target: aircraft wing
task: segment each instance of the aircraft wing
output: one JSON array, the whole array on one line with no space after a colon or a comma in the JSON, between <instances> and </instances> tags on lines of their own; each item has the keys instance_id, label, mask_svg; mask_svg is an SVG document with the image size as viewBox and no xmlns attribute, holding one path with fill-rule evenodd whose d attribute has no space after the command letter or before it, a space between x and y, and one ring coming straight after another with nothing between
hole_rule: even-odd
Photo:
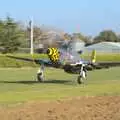
<instances>
[{"instance_id":1,"label":"aircraft wing","mask_svg":"<svg viewBox=\"0 0 120 120\"><path fill-rule=\"evenodd\" d=\"M100 69L107 68L120 66L120 62L116 62L106 61L97 62L93 63L93 62L86 61L82 63L86 65L86 69L87 67L89 71L89 68L91 70L96 69Z\"/></svg>"},{"instance_id":2,"label":"aircraft wing","mask_svg":"<svg viewBox=\"0 0 120 120\"><path fill-rule=\"evenodd\" d=\"M55 67L59 67L60 65L60 63L54 64L48 59L39 59L25 58L21 57L11 56L7 55L7 57L14 59L26 61L31 62L33 62L40 65L43 64L46 66Z\"/></svg>"},{"instance_id":3,"label":"aircraft wing","mask_svg":"<svg viewBox=\"0 0 120 120\"><path fill-rule=\"evenodd\" d=\"M103 62L97 62L93 64L96 66L100 66L98 67L104 68L115 67L120 66L120 62L116 62L106 61L101 61Z\"/></svg>"},{"instance_id":4,"label":"aircraft wing","mask_svg":"<svg viewBox=\"0 0 120 120\"><path fill-rule=\"evenodd\" d=\"M103 62L98 62L96 63L102 66L111 66L109 67L116 66L120 66L120 62L115 62L105 61L101 61Z\"/></svg>"},{"instance_id":5,"label":"aircraft wing","mask_svg":"<svg viewBox=\"0 0 120 120\"><path fill-rule=\"evenodd\" d=\"M91 69L89 70L94 69L98 69L107 68L111 67L120 66L120 61L116 62L110 61L96 61L96 52L97 51L93 50L91 56L91 60L90 61L84 60L82 60L82 63L86 65L86 68Z\"/></svg>"}]
</instances>

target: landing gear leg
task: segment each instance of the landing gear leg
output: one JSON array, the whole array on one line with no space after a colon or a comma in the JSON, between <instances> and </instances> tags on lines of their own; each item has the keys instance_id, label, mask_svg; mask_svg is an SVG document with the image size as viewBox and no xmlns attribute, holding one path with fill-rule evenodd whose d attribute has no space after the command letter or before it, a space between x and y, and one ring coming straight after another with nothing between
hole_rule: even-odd
<instances>
[{"instance_id":1,"label":"landing gear leg","mask_svg":"<svg viewBox=\"0 0 120 120\"><path fill-rule=\"evenodd\" d=\"M86 71L82 70L84 71L80 71L79 75L77 79L78 84L80 84L84 83L84 80L86 80L87 75Z\"/></svg>"},{"instance_id":2,"label":"landing gear leg","mask_svg":"<svg viewBox=\"0 0 120 120\"><path fill-rule=\"evenodd\" d=\"M44 81L44 65L43 63L37 72L37 81L42 82Z\"/></svg>"},{"instance_id":3,"label":"landing gear leg","mask_svg":"<svg viewBox=\"0 0 120 120\"><path fill-rule=\"evenodd\" d=\"M82 84L83 83L83 79L81 75L79 75L77 79L78 84Z\"/></svg>"}]
</instances>

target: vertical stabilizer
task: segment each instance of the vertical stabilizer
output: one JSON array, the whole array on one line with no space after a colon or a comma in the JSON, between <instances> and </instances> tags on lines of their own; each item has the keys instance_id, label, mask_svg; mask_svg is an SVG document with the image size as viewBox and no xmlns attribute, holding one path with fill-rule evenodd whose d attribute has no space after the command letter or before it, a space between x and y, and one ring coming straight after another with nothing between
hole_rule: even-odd
<instances>
[{"instance_id":1,"label":"vertical stabilizer","mask_svg":"<svg viewBox=\"0 0 120 120\"><path fill-rule=\"evenodd\" d=\"M91 62L94 63L96 62L96 51L95 48L92 52L91 58Z\"/></svg>"}]
</instances>

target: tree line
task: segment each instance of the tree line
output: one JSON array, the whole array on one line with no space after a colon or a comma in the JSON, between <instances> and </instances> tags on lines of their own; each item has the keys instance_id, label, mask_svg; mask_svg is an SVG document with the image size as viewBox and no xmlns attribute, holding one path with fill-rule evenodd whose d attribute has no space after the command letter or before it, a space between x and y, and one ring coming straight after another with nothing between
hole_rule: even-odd
<instances>
[{"instance_id":1,"label":"tree line","mask_svg":"<svg viewBox=\"0 0 120 120\"><path fill-rule=\"evenodd\" d=\"M44 30L39 26L34 26L34 37L33 35L34 42L34 46L36 47L40 47L37 45L41 44L45 46L43 47L46 47L54 45L58 45L59 43L59 41L70 40L80 40L84 41L86 45L89 45L104 41L113 42L120 42L120 35L117 35L114 31L110 30L104 30L99 33L100 34L94 37L94 38L91 36L87 36L80 33L71 33L73 34L65 33L61 33L57 34L51 30L48 31ZM0 47L3 48L3 53L12 53L16 51L20 48L29 48L30 46L30 25L26 26L22 24L17 21L16 21L12 18L8 16L7 16L5 20L0 20Z\"/></svg>"}]
</instances>

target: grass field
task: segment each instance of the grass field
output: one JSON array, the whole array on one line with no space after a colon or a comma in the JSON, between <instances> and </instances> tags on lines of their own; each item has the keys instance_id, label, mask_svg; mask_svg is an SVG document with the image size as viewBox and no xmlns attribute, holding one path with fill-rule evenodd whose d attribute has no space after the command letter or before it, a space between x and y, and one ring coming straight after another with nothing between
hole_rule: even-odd
<instances>
[{"instance_id":1,"label":"grass field","mask_svg":"<svg viewBox=\"0 0 120 120\"><path fill-rule=\"evenodd\" d=\"M46 76L46 81L43 83L39 83L35 81L36 74L37 68L0 68L0 104L3 105L7 105L11 103L22 103L27 101L38 100L54 100L62 98L78 96L87 96L92 95L90 96L101 95L120 95L120 72L119 74L120 68L115 68L107 69L94 71L88 72L88 79L89 80L85 81L85 85L78 85L76 81L77 75L68 74L63 71L58 69L46 68L45 74Z\"/></svg>"}]
</instances>

